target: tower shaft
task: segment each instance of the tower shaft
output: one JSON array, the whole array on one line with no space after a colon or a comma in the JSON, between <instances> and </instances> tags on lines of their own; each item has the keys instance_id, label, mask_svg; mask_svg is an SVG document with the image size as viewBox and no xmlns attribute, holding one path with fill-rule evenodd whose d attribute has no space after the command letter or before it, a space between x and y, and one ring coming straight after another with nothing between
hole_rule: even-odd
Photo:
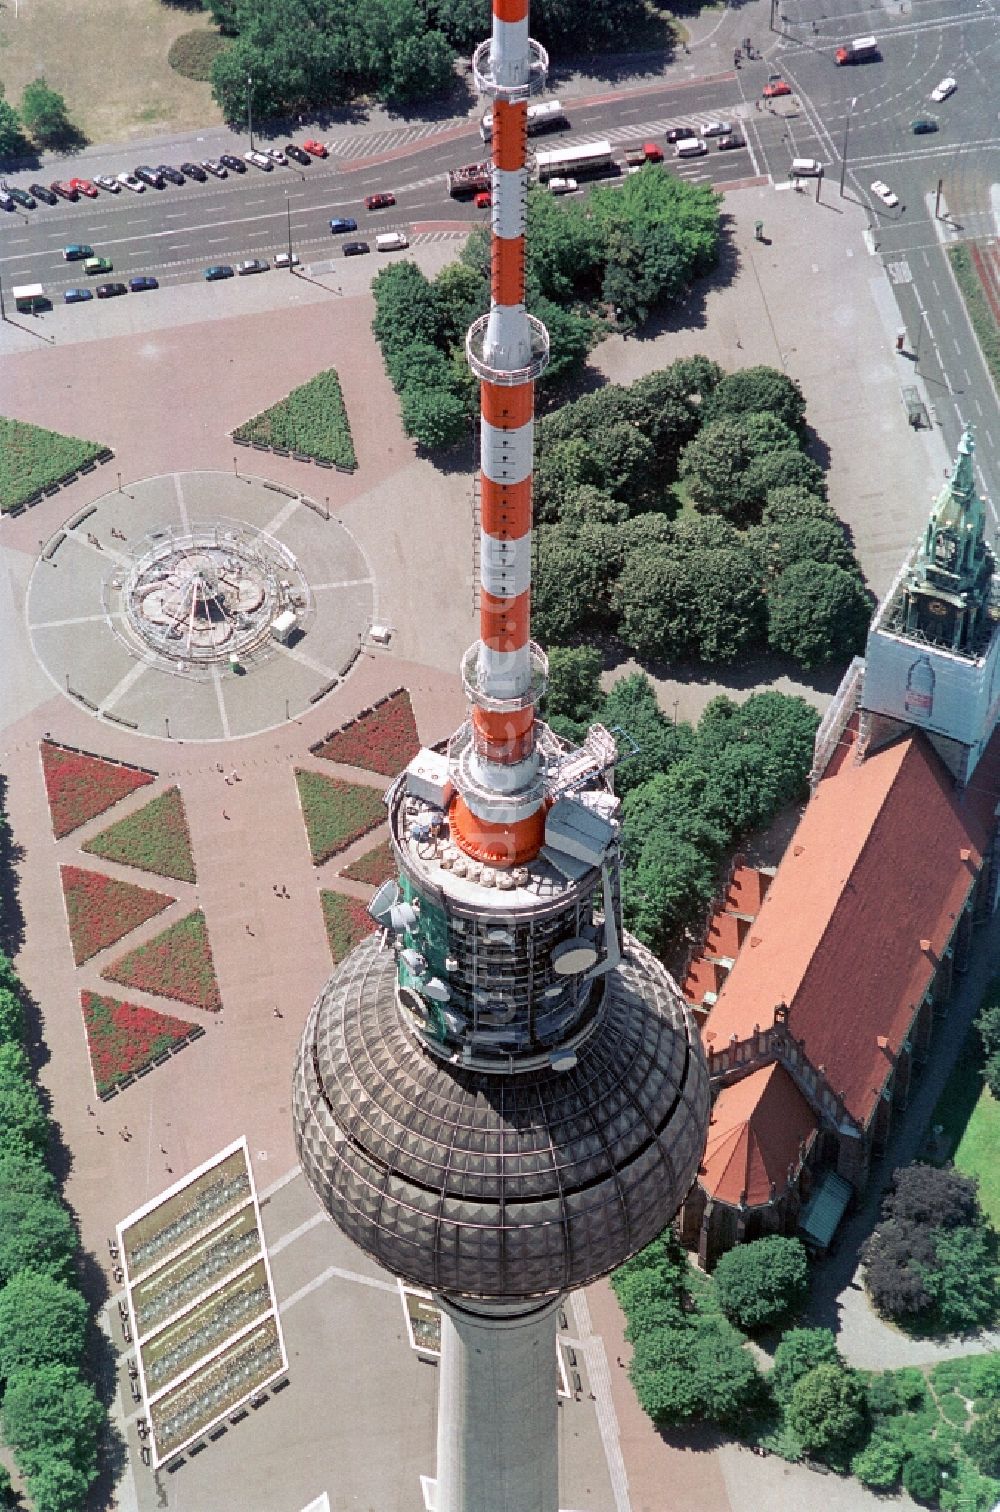
<instances>
[{"instance_id":1,"label":"tower shaft","mask_svg":"<svg viewBox=\"0 0 1000 1512\"><path fill-rule=\"evenodd\" d=\"M558 1512L558 1417L556 1389L556 1326L559 1297L534 1307L484 1310L439 1297L442 1307L442 1343L438 1412L436 1512Z\"/></svg>"}]
</instances>

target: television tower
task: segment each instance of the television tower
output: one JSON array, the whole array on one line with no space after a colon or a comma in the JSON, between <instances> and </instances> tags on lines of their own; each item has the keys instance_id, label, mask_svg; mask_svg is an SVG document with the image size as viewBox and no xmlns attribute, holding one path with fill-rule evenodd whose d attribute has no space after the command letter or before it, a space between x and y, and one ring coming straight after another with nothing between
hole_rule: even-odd
<instances>
[{"instance_id":1,"label":"television tower","mask_svg":"<svg viewBox=\"0 0 1000 1512\"><path fill-rule=\"evenodd\" d=\"M558 1512L556 1319L562 1296L611 1271L656 1236L672 1218L695 1177L707 1128L710 1090L699 1038L675 983L650 953L621 931L615 739L596 725L580 749L558 739L535 715L548 673L545 655L529 637L534 382L548 359L548 332L525 310L527 99L545 86L548 56L528 35L528 0L493 0L492 36L473 56L477 87L493 101L491 309L467 333L467 360L482 382L480 638L461 660L471 714L443 752L423 750L385 795L399 880L385 884L369 907L382 932L361 943L336 969L306 1023L294 1077L293 1124L303 1169L325 1209L344 1232L391 1272L433 1291L443 1313L435 1512Z\"/></svg>"}]
</instances>

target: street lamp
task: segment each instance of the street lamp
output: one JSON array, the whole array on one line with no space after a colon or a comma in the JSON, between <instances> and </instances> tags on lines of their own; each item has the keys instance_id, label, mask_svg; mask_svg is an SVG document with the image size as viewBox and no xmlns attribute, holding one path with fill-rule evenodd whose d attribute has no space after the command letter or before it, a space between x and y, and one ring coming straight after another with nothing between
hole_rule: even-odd
<instances>
[{"instance_id":1,"label":"street lamp","mask_svg":"<svg viewBox=\"0 0 1000 1512\"><path fill-rule=\"evenodd\" d=\"M853 97L848 108L845 125L840 177L840 197L844 199L844 188L846 171L849 133L852 112L857 103L857 97Z\"/></svg>"},{"instance_id":2,"label":"street lamp","mask_svg":"<svg viewBox=\"0 0 1000 1512\"><path fill-rule=\"evenodd\" d=\"M293 272L293 256L291 226L290 211L290 200L288 191L285 191L286 205L287 235L288 259L288 270L291 275Z\"/></svg>"},{"instance_id":3,"label":"street lamp","mask_svg":"<svg viewBox=\"0 0 1000 1512\"><path fill-rule=\"evenodd\" d=\"M249 72L246 77L247 110L248 120L249 139L250 151L254 150L252 112L252 77Z\"/></svg>"}]
</instances>

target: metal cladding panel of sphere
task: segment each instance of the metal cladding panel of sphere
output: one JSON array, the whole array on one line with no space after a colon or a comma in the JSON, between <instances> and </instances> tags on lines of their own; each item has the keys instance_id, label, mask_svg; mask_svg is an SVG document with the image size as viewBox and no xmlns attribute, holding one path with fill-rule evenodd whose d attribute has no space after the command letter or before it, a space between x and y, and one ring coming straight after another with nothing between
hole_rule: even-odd
<instances>
[{"instance_id":1,"label":"metal cladding panel of sphere","mask_svg":"<svg viewBox=\"0 0 1000 1512\"><path fill-rule=\"evenodd\" d=\"M294 1082L294 1132L305 1173L330 1215L350 1237L391 1271L419 1284L470 1297L534 1297L582 1285L611 1270L661 1231L686 1195L698 1168L709 1108L708 1078L697 1034L670 977L649 953L628 939L624 962L608 977L608 994L600 1022L569 1071L535 1070L507 1077L485 1074L440 1061L423 1048L402 1021L396 1001L395 959L374 937L356 948L330 980L306 1025Z\"/></svg>"}]
</instances>

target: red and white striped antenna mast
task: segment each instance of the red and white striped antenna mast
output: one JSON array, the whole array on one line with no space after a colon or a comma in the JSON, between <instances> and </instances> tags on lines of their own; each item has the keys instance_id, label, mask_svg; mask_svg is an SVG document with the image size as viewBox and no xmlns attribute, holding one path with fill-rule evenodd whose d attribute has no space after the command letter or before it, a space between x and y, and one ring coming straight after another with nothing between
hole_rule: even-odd
<instances>
[{"instance_id":1,"label":"red and white striped antenna mast","mask_svg":"<svg viewBox=\"0 0 1000 1512\"><path fill-rule=\"evenodd\" d=\"M525 308L525 253L528 174L527 101L547 84L548 55L528 34L529 0L492 0L492 37L477 49L472 62L477 89L492 99L491 309L469 328L465 347L471 370L481 379L481 476L480 639L463 657L463 679L471 707L471 722L453 769L458 791L449 814L452 838L469 855L502 869L534 858L543 843L547 802L535 737L535 706L545 688L546 656L530 641L530 623L534 382L548 363L549 341L545 327Z\"/></svg>"}]
</instances>

